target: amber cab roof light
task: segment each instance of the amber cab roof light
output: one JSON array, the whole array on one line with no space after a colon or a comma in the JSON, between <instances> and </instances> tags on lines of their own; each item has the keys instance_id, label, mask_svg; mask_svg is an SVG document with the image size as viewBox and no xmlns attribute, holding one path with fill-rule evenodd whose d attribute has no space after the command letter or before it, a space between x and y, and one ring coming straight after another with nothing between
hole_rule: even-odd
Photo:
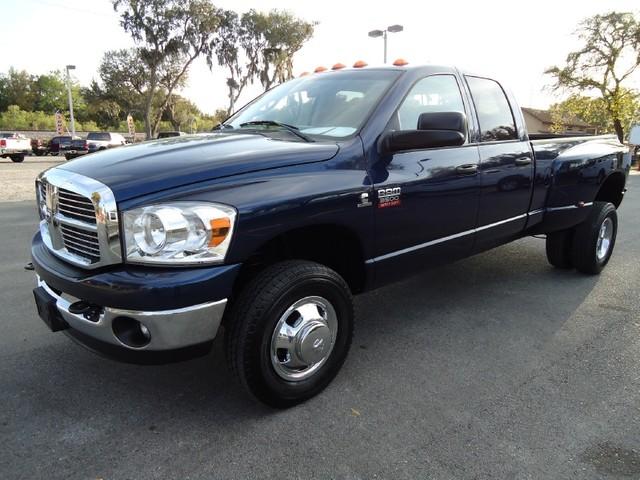
<instances>
[{"instance_id":1,"label":"amber cab roof light","mask_svg":"<svg viewBox=\"0 0 640 480\"><path fill-rule=\"evenodd\" d=\"M360 59L353 64L353 68L362 68L367 66L368 64Z\"/></svg>"},{"instance_id":2,"label":"amber cab roof light","mask_svg":"<svg viewBox=\"0 0 640 480\"><path fill-rule=\"evenodd\" d=\"M394 66L403 66L408 65L408 63L405 59L401 58L397 58L393 63Z\"/></svg>"},{"instance_id":3,"label":"amber cab roof light","mask_svg":"<svg viewBox=\"0 0 640 480\"><path fill-rule=\"evenodd\" d=\"M323 66L319 66L315 68L314 73L319 73L323 72L327 70L327 68Z\"/></svg>"},{"instance_id":4,"label":"amber cab roof light","mask_svg":"<svg viewBox=\"0 0 640 480\"><path fill-rule=\"evenodd\" d=\"M338 70L342 69L346 67L347 66L341 63L337 63L333 65L332 70Z\"/></svg>"},{"instance_id":5,"label":"amber cab roof light","mask_svg":"<svg viewBox=\"0 0 640 480\"><path fill-rule=\"evenodd\" d=\"M303 77L309 75L309 72L307 71L303 72L299 75L299 77Z\"/></svg>"}]
</instances>

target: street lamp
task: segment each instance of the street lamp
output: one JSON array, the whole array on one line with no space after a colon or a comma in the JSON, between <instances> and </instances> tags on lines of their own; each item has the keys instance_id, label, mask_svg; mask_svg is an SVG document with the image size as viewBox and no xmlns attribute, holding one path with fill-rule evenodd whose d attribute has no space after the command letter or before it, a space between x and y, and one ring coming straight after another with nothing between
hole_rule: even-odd
<instances>
[{"instance_id":1,"label":"street lamp","mask_svg":"<svg viewBox=\"0 0 640 480\"><path fill-rule=\"evenodd\" d=\"M76 132L75 131L75 126L73 108L73 104L71 88L71 84L70 75L69 71L76 69L75 65L66 65L66 80L67 84L68 96L70 115L71 128L72 132L72 137L75 137Z\"/></svg>"},{"instance_id":2,"label":"street lamp","mask_svg":"<svg viewBox=\"0 0 640 480\"><path fill-rule=\"evenodd\" d=\"M384 30L373 30L368 33L368 36L372 38L377 38L382 36L384 41L384 63L387 64L387 36L388 32L395 33L403 31L403 26L396 24L397 25L392 25L388 27Z\"/></svg>"}]
</instances>

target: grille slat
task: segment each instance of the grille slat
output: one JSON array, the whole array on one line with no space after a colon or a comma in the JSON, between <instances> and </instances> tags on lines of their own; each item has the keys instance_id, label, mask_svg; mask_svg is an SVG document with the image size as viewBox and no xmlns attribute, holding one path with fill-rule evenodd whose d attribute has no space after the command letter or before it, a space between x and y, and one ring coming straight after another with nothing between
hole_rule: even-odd
<instances>
[{"instance_id":1,"label":"grille slat","mask_svg":"<svg viewBox=\"0 0 640 480\"><path fill-rule=\"evenodd\" d=\"M99 249L86 244L87 243L80 243L83 241L76 239L70 238L63 234L65 245L68 249L70 244L75 248L81 249L85 249L86 253L93 255L95 253L99 258Z\"/></svg>"},{"instance_id":2,"label":"grille slat","mask_svg":"<svg viewBox=\"0 0 640 480\"><path fill-rule=\"evenodd\" d=\"M61 204L59 207L59 211L68 216L73 218L80 217L84 219L93 219L93 221L88 222L90 223L95 223L95 215L90 215L84 211L81 211L73 210L68 207L63 207Z\"/></svg>"},{"instance_id":3,"label":"grille slat","mask_svg":"<svg viewBox=\"0 0 640 480\"><path fill-rule=\"evenodd\" d=\"M80 229L74 229L65 225L61 225L62 233L72 236L78 236L86 238L89 241L93 243L97 243L98 241L97 233L88 231L80 231Z\"/></svg>"},{"instance_id":4,"label":"grille slat","mask_svg":"<svg viewBox=\"0 0 640 480\"><path fill-rule=\"evenodd\" d=\"M79 208L82 208L93 211L93 205L88 205L86 201L81 201L76 199L66 198L62 197L59 197L64 199L65 204L71 202L71 203L79 205L78 209Z\"/></svg>"},{"instance_id":5,"label":"grille slat","mask_svg":"<svg viewBox=\"0 0 640 480\"><path fill-rule=\"evenodd\" d=\"M100 258L99 255L96 255L76 248L72 246L66 246L67 250L72 253L87 259L93 263L97 262Z\"/></svg>"}]
</instances>

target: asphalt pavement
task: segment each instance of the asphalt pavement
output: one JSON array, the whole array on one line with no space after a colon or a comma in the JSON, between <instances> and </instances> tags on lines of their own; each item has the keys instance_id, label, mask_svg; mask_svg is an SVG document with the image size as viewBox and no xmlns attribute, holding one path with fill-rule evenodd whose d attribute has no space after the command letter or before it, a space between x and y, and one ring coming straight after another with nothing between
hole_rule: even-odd
<instances>
[{"instance_id":1,"label":"asphalt pavement","mask_svg":"<svg viewBox=\"0 0 640 480\"><path fill-rule=\"evenodd\" d=\"M74 344L61 333L50 333L36 314L32 299L33 273L22 270L29 257L29 243L36 226L35 207L30 201L0 204L0 479L250 479L254 478L427 479L563 479L640 478L640 176L630 177L630 190L620 210L620 231L612 260L600 277L555 270L546 263L543 239L528 238L358 297L356 333L350 356L338 377L320 396L287 411L271 410L247 398L227 371L220 342L208 357L166 366L133 366L101 358Z\"/></svg>"}]
</instances>

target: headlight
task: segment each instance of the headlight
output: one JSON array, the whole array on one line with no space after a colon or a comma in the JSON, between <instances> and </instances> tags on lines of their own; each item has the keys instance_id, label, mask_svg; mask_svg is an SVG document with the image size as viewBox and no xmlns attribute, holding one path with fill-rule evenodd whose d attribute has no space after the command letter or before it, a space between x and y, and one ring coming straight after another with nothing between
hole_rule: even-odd
<instances>
[{"instance_id":1,"label":"headlight","mask_svg":"<svg viewBox=\"0 0 640 480\"><path fill-rule=\"evenodd\" d=\"M180 264L215 263L223 262L232 237L236 214L235 208L220 204L199 202L175 202L144 207L124 212L123 219L126 255L127 262L133 263Z\"/></svg>"}]
</instances>

